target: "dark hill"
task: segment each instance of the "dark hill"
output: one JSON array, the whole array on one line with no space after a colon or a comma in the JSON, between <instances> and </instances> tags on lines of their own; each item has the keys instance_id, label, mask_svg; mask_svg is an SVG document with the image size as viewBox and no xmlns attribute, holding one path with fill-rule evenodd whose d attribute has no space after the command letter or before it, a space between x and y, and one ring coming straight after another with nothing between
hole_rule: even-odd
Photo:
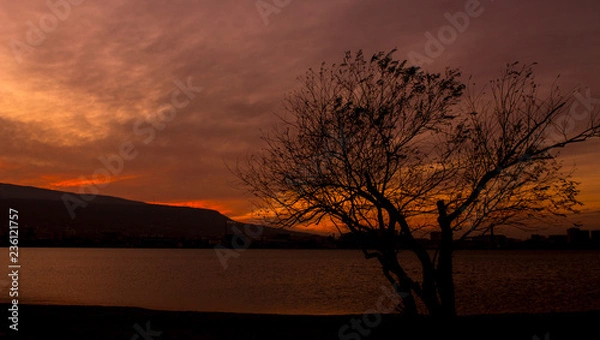
<instances>
[{"instance_id":1,"label":"dark hill","mask_svg":"<svg viewBox=\"0 0 600 340\"><path fill-rule=\"evenodd\" d=\"M226 234L232 235L232 226L238 226L242 231L244 225L233 221L215 210L184 207L179 207L151 204L114 197L99 195L87 203L87 207L80 207L75 210L76 214L74 220L70 215L63 201L63 194L70 194L78 198L77 194L37 188L7 184L0 184L0 203L3 211L13 208L19 211L19 228L21 245L55 245L144 246L206 246L227 241ZM284 240L302 240L319 238L314 235L273 228L264 227L262 234L256 240L255 244L271 239ZM2 243L8 239L3 236Z\"/></svg>"}]
</instances>

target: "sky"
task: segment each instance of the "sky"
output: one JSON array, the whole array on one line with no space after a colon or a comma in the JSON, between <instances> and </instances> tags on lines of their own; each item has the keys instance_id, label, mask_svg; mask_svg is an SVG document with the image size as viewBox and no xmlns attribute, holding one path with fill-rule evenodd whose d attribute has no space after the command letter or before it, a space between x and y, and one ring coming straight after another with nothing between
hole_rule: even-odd
<instances>
[{"instance_id":1,"label":"sky","mask_svg":"<svg viewBox=\"0 0 600 340\"><path fill-rule=\"evenodd\" d=\"M280 110L283 96L299 86L298 79L308 68L340 61L345 51L362 49L366 55L398 48L395 57L423 67L429 71L441 71L446 67L460 67L465 78L470 74L481 84L497 76L508 62L537 62L537 80L548 87L558 75L561 88L582 87L580 113L600 105L600 50L599 1L493 1L304 0L102 1L0 1L0 8L0 182L78 192L82 186L107 178L98 193L137 200L217 209L232 218L245 220L253 207L251 197L241 188L227 167L263 146L260 135L274 123L274 114ZM600 210L600 141L594 141L565 149L562 155L567 167L576 166L575 178L581 182L581 198L588 221ZM430 39L437 39L437 50Z\"/></svg>"}]
</instances>

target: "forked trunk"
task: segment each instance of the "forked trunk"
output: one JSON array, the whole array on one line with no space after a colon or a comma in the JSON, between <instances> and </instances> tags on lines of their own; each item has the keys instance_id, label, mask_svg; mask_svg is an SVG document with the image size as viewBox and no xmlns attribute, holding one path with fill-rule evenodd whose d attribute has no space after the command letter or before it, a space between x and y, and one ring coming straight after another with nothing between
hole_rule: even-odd
<instances>
[{"instance_id":1,"label":"forked trunk","mask_svg":"<svg viewBox=\"0 0 600 340\"><path fill-rule=\"evenodd\" d=\"M397 295L399 296L402 302L403 312L408 315L417 315L418 311L413 292L413 282L407 275L399 264L395 251L389 250L384 253L383 258L380 259L385 275L393 286Z\"/></svg>"}]
</instances>

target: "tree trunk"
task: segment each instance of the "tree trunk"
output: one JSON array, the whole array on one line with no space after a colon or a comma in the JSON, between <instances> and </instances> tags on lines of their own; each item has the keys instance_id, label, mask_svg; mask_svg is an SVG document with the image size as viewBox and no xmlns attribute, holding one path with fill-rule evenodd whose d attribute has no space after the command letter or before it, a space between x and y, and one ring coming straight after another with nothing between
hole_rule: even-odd
<instances>
[{"instance_id":1,"label":"tree trunk","mask_svg":"<svg viewBox=\"0 0 600 340\"><path fill-rule=\"evenodd\" d=\"M423 275L422 292L421 299L426 306L430 316L436 316L440 314L440 300L439 302L436 288L435 275L432 264L422 264Z\"/></svg>"},{"instance_id":2,"label":"tree trunk","mask_svg":"<svg viewBox=\"0 0 600 340\"><path fill-rule=\"evenodd\" d=\"M453 254L452 245L452 232L451 230L445 233L449 234L450 241L444 241L444 232L442 232L442 243L446 243L446 245L441 247L439 255L438 269L437 270L438 277L437 281L441 304L441 316L446 317L451 317L456 315L455 296L455 289L453 279L453 265L452 258Z\"/></svg>"},{"instance_id":3,"label":"tree trunk","mask_svg":"<svg viewBox=\"0 0 600 340\"><path fill-rule=\"evenodd\" d=\"M401 227L403 237L419 260L422 267L422 275L423 281L420 287L414 287L414 290L425 305L430 315L435 315L439 313L440 306L435 283L435 269L434 264L426 249L414 238L408 225L404 217L398 215L396 217ZM416 285L414 281L412 285Z\"/></svg>"},{"instance_id":4,"label":"tree trunk","mask_svg":"<svg viewBox=\"0 0 600 340\"><path fill-rule=\"evenodd\" d=\"M413 293L413 282L407 275L401 267L398 261L395 251L389 251L383 252L383 257L379 259L384 269L384 274L392 284L396 293L402 301L403 308L406 315L418 315L418 310ZM394 274L397 278L391 277L390 272Z\"/></svg>"},{"instance_id":5,"label":"tree trunk","mask_svg":"<svg viewBox=\"0 0 600 340\"><path fill-rule=\"evenodd\" d=\"M436 274L437 285L441 303L440 310L440 316L444 318L452 317L456 316L455 293L455 289L453 279L453 264L452 260L453 252L453 233L451 227L451 221L447 218L445 205L443 201L438 201L438 207L439 215L438 222L442 231L442 237L440 247L439 257Z\"/></svg>"},{"instance_id":6,"label":"tree trunk","mask_svg":"<svg viewBox=\"0 0 600 340\"><path fill-rule=\"evenodd\" d=\"M417 316L418 312L417 306L411 288L411 282L405 278L400 280L400 285L396 291L402 300L403 305L405 314L412 316Z\"/></svg>"}]
</instances>

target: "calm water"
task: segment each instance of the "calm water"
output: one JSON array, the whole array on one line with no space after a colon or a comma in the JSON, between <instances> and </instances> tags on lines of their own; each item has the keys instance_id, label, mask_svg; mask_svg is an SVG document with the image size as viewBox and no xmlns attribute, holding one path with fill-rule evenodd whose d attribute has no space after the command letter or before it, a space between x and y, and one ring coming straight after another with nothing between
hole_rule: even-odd
<instances>
[{"instance_id":1,"label":"calm water","mask_svg":"<svg viewBox=\"0 0 600 340\"><path fill-rule=\"evenodd\" d=\"M311 314L332 314L361 313L375 306L385 282L376 260L365 260L358 250L247 250L238 257L229 259L229 266L225 271L213 250L99 249L61 249L21 248L20 301L26 303L135 306L154 309L270 313ZM455 276L459 314L521 312L574 311L600 308L600 252L470 251L458 251L455 257ZM409 273L414 273L418 263L408 254L400 256ZM6 288L2 288L2 302L7 300Z\"/></svg>"}]
</instances>

